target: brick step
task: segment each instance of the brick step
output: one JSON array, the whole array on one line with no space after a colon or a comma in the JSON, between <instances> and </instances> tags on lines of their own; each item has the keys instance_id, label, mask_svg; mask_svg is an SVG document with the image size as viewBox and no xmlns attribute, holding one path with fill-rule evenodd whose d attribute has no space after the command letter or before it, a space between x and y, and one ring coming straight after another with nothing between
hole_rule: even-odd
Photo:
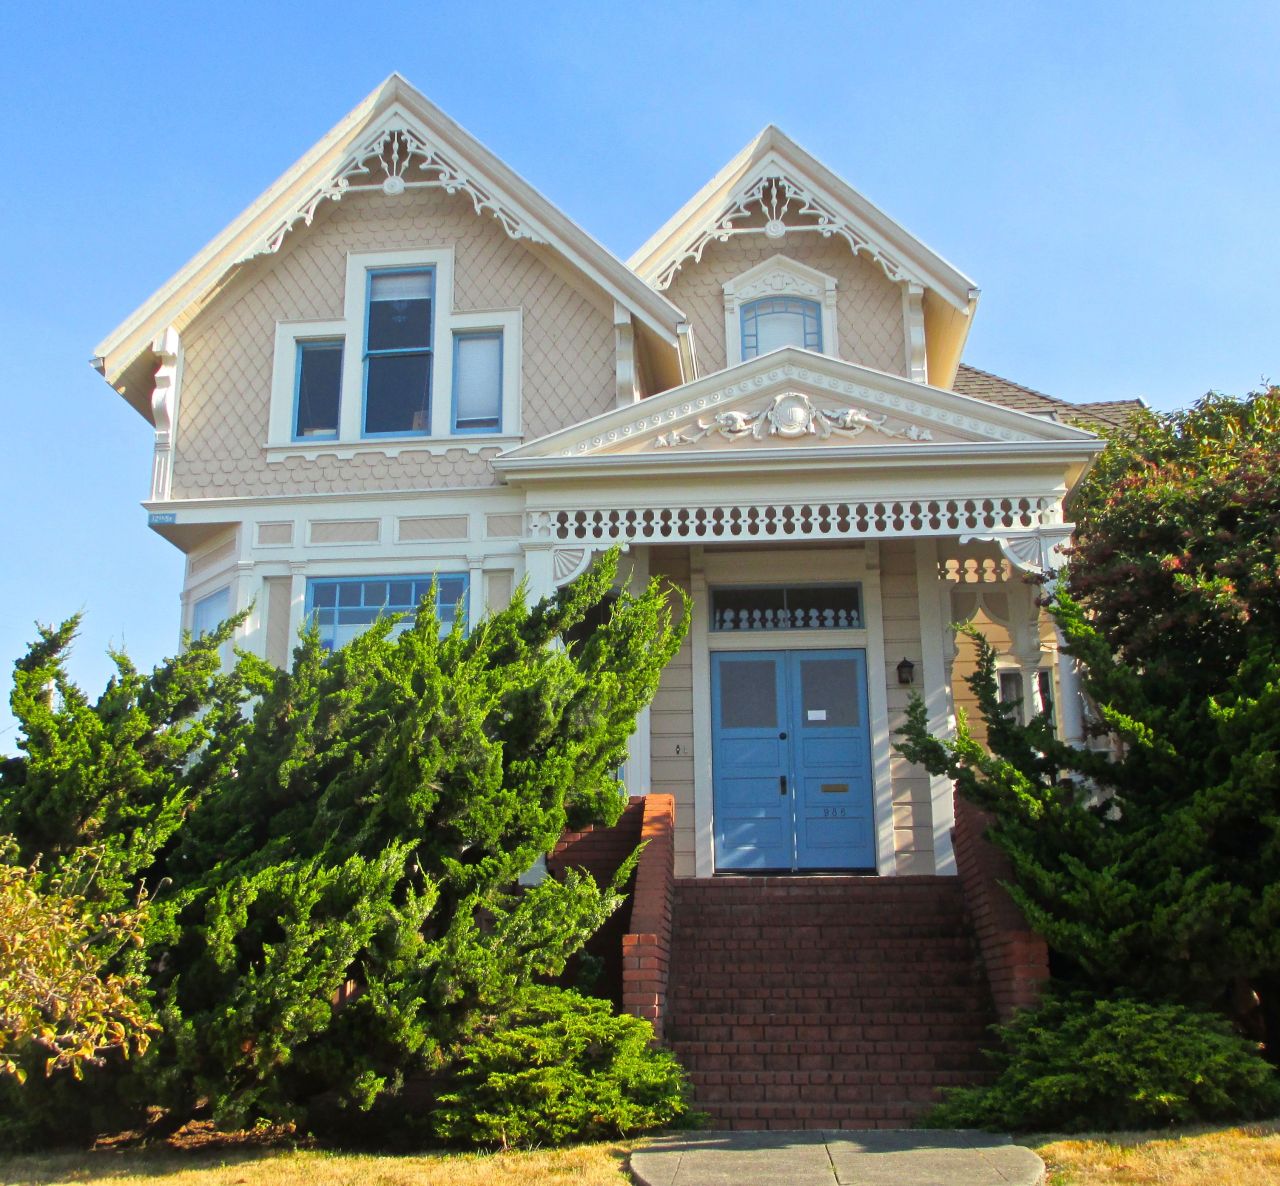
<instances>
[{"instance_id":1,"label":"brick step","mask_svg":"<svg viewBox=\"0 0 1280 1186\"><path fill-rule=\"evenodd\" d=\"M776 1074L804 1072L870 1071L895 1074L907 1071L928 1073L957 1072L979 1075L989 1072L991 1064L978 1043L940 1038L925 1040L901 1038L875 1041L838 1040L779 1042L733 1040L719 1041L675 1039L668 1044L692 1075L715 1071L768 1072Z\"/></svg>"},{"instance_id":2,"label":"brick step","mask_svg":"<svg viewBox=\"0 0 1280 1186\"><path fill-rule=\"evenodd\" d=\"M920 928L873 926L858 927L832 923L821 927L808 927L798 920L763 927L744 923L690 926L678 918L672 932L672 943L695 946L702 940L720 943L807 946L857 950L862 947L897 947L907 949L925 942L932 943L959 944L970 941L971 934L967 927L959 925L943 928Z\"/></svg>"},{"instance_id":3,"label":"brick step","mask_svg":"<svg viewBox=\"0 0 1280 1186\"><path fill-rule=\"evenodd\" d=\"M847 961L833 956L825 962L803 962L784 964L728 959L726 953L719 953L716 959L700 960L691 955L685 965L673 968L673 982L692 985L733 980L742 985L745 976L752 977L747 987L822 987L828 983L862 987L869 991L887 987L896 990L905 985L942 988L968 983L981 984L980 968L973 953L967 952L954 958L905 960L895 963L870 959Z\"/></svg>"},{"instance_id":4,"label":"brick step","mask_svg":"<svg viewBox=\"0 0 1280 1186\"><path fill-rule=\"evenodd\" d=\"M882 969L886 967L933 965L940 967L951 967L976 958L972 943L966 939L940 939L914 945L880 943L863 945L855 949L833 945L824 948L821 943L787 944L748 940L742 941L708 937L705 946L677 940L671 947L673 967L688 967L700 970L724 969L732 971L778 967L777 956L785 952L791 966L809 967Z\"/></svg>"},{"instance_id":5,"label":"brick step","mask_svg":"<svg viewBox=\"0 0 1280 1186\"><path fill-rule=\"evenodd\" d=\"M762 1084L777 1087L799 1087L809 1090L829 1089L836 1086L875 1086L889 1094L900 1084L957 1087L983 1082L990 1078L988 1073L976 1077L968 1072L953 1070L863 1070L846 1068L832 1071L714 1070L690 1073L690 1080L698 1089L715 1086L755 1085Z\"/></svg>"},{"instance_id":6,"label":"brick step","mask_svg":"<svg viewBox=\"0 0 1280 1186\"><path fill-rule=\"evenodd\" d=\"M943 971L922 971L896 976L859 970L837 969L833 971L814 969L777 970L759 975L746 982L738 975L719 972L683 973L670 979L671 996L684 1000L700 996L713 996L729 990L737 1001L781 999L810 999L816 996L830 998L895 996L901 1001L917 1001L926 1006L930 1003L922 994L939 995L949 1001L974 992L985 1001L980 979L966 967Z\"/></svg>"},{"instance_id":7,"label":"brick step","mask_svg":"<svg viewBox=\"0 0 1280 1186\"><path fill-rule=\"evenodd\" d=\"M683 1027L712 1026L719 1028L746 1025L756 1028L763 1026L787 1026L826 1030L881 1029L886 1026L916 1030L934 1030L940 1027L958 1027L984 1034L989 1014L979 1007L933 1012L927 1015L903 1011L899 1001L893 1001L889 1007L879 1010L783 1010L749 1013L733 1010L695 1011L678 1004L669 1013L670 1021Z\"/></svg>"},{"instance_id":8,"label":"brick step","mask_svg":"<svg viewBox=\"0 0 1280 1186\"><path fill-rule=\"evenodd\" d=\"M843 1107L825 1104L720 1103L708 1109L710 1128L733 1130L854 1130L907 1128L930 1107L930 1102L894 1100Z\"/></svg>"},{"instance_id":9,"label":"brick step","mask_svg":"<svg viewBox=\"0 0 1280 1186\"><path fill-rule=\"evenodd\" d=\"M700 1108L712 1108L724 1103L739 1104L754 1102L776 1104L859 1105L882 1103L888 1100L934 1102L941 1098L942 1088L973 1084L972 1077L959 1074L947 1075L941 1083L928 1075L915 1081L893 1080L891 1076L870 1072L858 1078L849 1078L822 1084L788 1083L773 1081L739 1079L724 1083L694 1082L694 1098Z\"/></svg>"}]
</instances>

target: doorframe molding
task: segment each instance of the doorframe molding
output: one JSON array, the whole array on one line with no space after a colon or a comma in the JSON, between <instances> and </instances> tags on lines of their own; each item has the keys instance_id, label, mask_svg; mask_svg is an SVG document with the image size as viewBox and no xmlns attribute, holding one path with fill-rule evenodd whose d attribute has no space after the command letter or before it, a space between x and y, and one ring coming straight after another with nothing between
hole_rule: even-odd
<instances>
[{"instance_id":1,"label":"doorframe molding","mask_svg":"<svg viewBox=\"0 0 1280 1186\"><path fill-rule=\"evenodd\" d=\"M778 552L738 552L694 546L690 556L690 593L693 615L690 637L692 653L694 769L695 875L702 878L714 875L711 668L711 651L753 650L862 649L866 652L868 717L873 790L872 801L877 873L892 876L896 871L893 820L893 797L878 547L873 541L864 547L786 551L784 561ZM780 572L785 572L787 584L860 583L864 629L855 630L810 630L716 633L710 631L710 587L717 586L779 583Z\"/></svg>"}]
</instances>

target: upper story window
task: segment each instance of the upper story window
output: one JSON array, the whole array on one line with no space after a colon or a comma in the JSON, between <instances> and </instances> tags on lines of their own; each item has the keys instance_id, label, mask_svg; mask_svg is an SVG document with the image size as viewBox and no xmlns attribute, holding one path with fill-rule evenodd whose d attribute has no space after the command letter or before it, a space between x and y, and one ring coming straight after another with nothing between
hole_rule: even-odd
<instances>
[{"instance_id":1,"label":"upper story window","mask_svg":"<svg viewBox=\"0 0 1280 1186\"><path fill-rule=\"evenodd\" d=\"M307 583L306 610L318 627L322 647L331 651L344 646L380 618L398 614L407 615L393 628L393 635L408 629L419 606L430 595L433 579L436 584L435 611L446 634L460 615L465 627L467 618L468 575L464 573L440 573L431 575L309 579Z\"/></svg>"},{"instance_id":2,"label":"upper story window","mask_svg":"<svg viewBox=\"0 0 1280 1186\"><path fill-rule=\"evenodd\" d=\"M835 356L837 343L836 320L837 283L834 278L779 254L747 270L724 285L726 362L729 366L789 345Z\"/></svg>"},{"instance_id":3,"label":"upper story window","mask_svg":"<svg viewBox=\"0 0 1280 1186\"><path fill-rule=\"evenodd\" d=\"M502 358L503 341L501 332L479 331L454 334L454 383L452 423L454 432L462 433L496 432L501 430Z\"/></svg>"},{"instance_id":4,"label":"upper story window","mask_svg":"<svg viewBox=\"0 0 1280 1186\"><path fill-rule=\"evenodd\" d=\"M338 434L343 355L343 343L341 339L301 341L297 342L296 383L293 436L295 440L335 438Z\"/></svg>"},{"instance_id":5,"label":"upper story window","mask_svg":"<svg viewBox=\"0 0 1280 1186\"><path fill-rule=\"evenodd\" d=\"M485 437L519 438L521 315L520 309L457 312L453 308L453 250L444 248L348 255L343 318L334 321L277 322L275 361L267 446L394 446L399 438L412 441L469 437L477 448Z\"/></svg>"},{"instance_id":6,"label":"upper story window","mask_svg":"<svg viewBox=\"0 0 1280 1186\"><path fill-rule=\"evenodd\" d=\"M741 309L741 339L743 360L787 346L794 346L822 352L822 340L820 306L817 301L791 298L763 298L744 304Z\"/></svg>"},{"instance_id":7,"label":"upper story window","mask_svg":"<svg viewBox=\"0 0 1280 1186\"><path fill-rule=\"evenodd\" d=\"M428 433L432 370L434 271L430 269L380 270L369 272L366 322L363 435Z\"/></svg>"}]
</instances>

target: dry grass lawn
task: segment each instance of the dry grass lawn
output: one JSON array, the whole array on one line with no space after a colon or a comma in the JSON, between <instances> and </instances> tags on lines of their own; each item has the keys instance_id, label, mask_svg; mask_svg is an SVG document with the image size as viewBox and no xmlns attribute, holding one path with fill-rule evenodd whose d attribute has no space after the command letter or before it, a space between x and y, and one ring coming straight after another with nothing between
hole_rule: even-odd
<instances>
[{"instance_id":1,"label":"dry grass lawn","mask_svg":"<svg viewBox=\"0 0 1280 1186\"><path fill-rule=\"evenodd\" d=\"M0 1183L10 1186L56 1186L87 1183L103 1186L630 1186L632 1180L626 1169L627 1145L598 1144L564 1150L486 1155L356 1156L310 1149L266 1149L250 1146L142 1149L124 1148L0 1157ZM1050 1186L1280 1186L1280 1121L1245 1127L1066 1138L1044 1136L1030 1140L1048 1166Z\"/></svg>"},{"instance_id":2,"label":"dry grass lawn","mask_svg":"<svg viewBox=\"0 0 1280 1186\"><path fill-rule=\"evenodd\" d=\"M1280 1186L1280 1120L1267 1123L1236 1128L1190 1129L1173 1134L1159 1132L1112 1134L1106 1136L1065 1138L1046 1136L1030 1142L1048 1165L1048 1186Z\"/></svg>"},{"instance_id":3,"label":"dry grass lawn","mask_svg":"<svg viewBox=\"0 0 1280 1186\"><path fill-rule=\"evenodd\" d=\"M600 1144L555 1151L477 1155L378 1156L341 1154L307 1150L224 1149L220 1150L100 1150L89 1153L58 1153L0 1158L0 1182L10 1186L98 1183L108 1186L630 1186L632 1180L625 1170L627 1150L620 1145Z\"/></svg>"}]
</instances>

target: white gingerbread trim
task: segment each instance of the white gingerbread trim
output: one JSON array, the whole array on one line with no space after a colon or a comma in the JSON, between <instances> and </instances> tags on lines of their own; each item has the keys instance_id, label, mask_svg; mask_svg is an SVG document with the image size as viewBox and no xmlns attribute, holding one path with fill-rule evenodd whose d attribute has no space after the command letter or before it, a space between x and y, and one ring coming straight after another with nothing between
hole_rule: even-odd
<instances>
[{"instance_id":1,"label":"white gingerbread trim","mask_svg":"<svg viewBox=\"0 0 1280 1186\"><path fill-rule=\"evenodd\" d=\"M999 546L1003 555L1017 571L1036 576L1053 577L1065 565L1065 552L1075 525L1060 522L1045 525L1032 532L977 534L961 534L958 542L962 545L972 542L992 542Z\"/></svg>"},{"instance_id":2,"label":"white gingerbread trim","mask_svg":"<svg viewBox=\"0 0 1280 1186\"><path fill-rule=\"evenodd\" d=\"M178 331L170 325L152 344L152 349L159 359L151 396L151 409L154 433L153 472L150 499L154 501L168 500L171 491L178 404L182 364L182 348Z\"/></svg>"},{"instance_id":3,"label":"white gingerbread trim","mask_svg":"<svg viewBox=\"0 0 1280 1186\"><path fill-rule=\"evenodd\" d=\"M839 355L836 316L836 278L777 253L727 282L723 287L725 324L726 357L731 365L742 360L741 327L741 311L743 306L751 301L769 296L796 297L816 301L820 306L822 353L835 357Z\"/></svg>"},{"instance_id":4,"label":"white gingerbread trim","mask_svg":"<svg viewBox=\"0 0 1280 1186\"><path fill-rule=\"evenodd\" d=\"M412 189L439 188L450 194L462 192L470 198L477 214L487 213L495 217L509 237L543 244L547 240L525 215L493 187L480 181L457 156L448 152L421 127L411 127L404 115L396 109L365 135L329 176L308 191L235 262L244 263L258 256L278 252L290 230L299 223L310 226L320 205L327 200L339 201L347 193L378 192L394 198Z\"/></svg>"}]
</instances>

